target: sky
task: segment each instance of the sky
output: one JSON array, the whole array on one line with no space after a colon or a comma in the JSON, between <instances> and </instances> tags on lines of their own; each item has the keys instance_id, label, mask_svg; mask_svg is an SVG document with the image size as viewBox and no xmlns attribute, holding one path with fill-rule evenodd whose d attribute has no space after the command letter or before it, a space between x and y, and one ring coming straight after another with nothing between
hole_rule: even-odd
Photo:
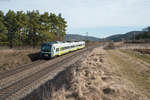
<instances>
[{"instance_id":1,"label":"sky","mask_svg":"<svg viewBox=\"0 0 150 100\"><path fill-rule=\"evenodd\" d=\"M47 11L48 12L57 13L55 14L62 13L62 16L66 19L68 27L67 28L67 34L77 34L86 35L87 31L89 36L93 36L101 38L116 34L123 34L127 32L137 30L137 31L150 25L150 0L0 0L0 10L4 11L5 13L10 9L16 11L20 11L20 10L24 11L31 10L38 10L42 13Z\"/></svg>"}]
</instances>

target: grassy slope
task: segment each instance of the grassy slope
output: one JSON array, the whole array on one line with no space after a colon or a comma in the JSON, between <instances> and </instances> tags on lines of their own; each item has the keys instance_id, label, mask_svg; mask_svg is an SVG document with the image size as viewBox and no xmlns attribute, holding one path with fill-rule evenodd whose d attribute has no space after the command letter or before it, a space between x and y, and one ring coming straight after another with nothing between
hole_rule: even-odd
<instances>
[{"instance_id":1,"label":"grassy slope","mask_svg":"<svg viewBox=\"0 0 150 100\"><path fill-rule=\"evenodd\" d=\"M14 50L8 49L6 50L0 50L0 71L10 70L11 69L15 68L15 67L20 65L25 64L32 62L32 61L35 56L36 55L39 53L36 53L40 51L37 49L30 49L24 50L26 49L22 50Z\"/></svg>"},{"instance_id":2,"label":"grassy slope","mask_svg":"<svg viewBox=\"0 0 150 100\"><path fill-rule=\"evenodd\" d=\"M115 65L113 66L117 66L119 68L120 72L125 78L129 80L134 84L137 89L138 89L144 94L150 98L150 80L149 82L150 72L149 74L150 68L149 70L145 69L144 68L143 66L145 65L136 64L136 61L132 61L132 60L126 57L121 56L117 53L120 51L114 50L110 51L108 51L109 54L112 60L113 63L114 61ZM129 51L124 51L127 52ZM134 53L129 53L132 54ZM143 67L143 70L142 68Z\"/></svg>"},{"instance_id":3,"label":"grassy slope","mask_svg":"<svg viewBox=\"0 0 150 100\"><path fill-rule=\"evenodd\" d=\"M140 59L150 64L150 55L142 54L138 52L136 52L132 50L119 50L122 52L127 54L132 57Z\"/></svg>"}]
</instances>

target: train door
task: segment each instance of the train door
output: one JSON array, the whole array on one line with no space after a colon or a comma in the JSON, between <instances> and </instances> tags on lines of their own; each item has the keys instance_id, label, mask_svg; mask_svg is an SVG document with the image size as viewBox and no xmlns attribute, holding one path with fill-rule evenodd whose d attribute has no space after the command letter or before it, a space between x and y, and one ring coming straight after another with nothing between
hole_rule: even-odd
<instances>
[{"instance_id":1,"label":"train door","mask_svg":"<svg viewBox=\"0 0 150 100\"><path fill-rule=\"evenodd\" d=\"M56 48L53 46L52 45L51 56L52 58L56 52Z\"/></svg>"}]
</instances>

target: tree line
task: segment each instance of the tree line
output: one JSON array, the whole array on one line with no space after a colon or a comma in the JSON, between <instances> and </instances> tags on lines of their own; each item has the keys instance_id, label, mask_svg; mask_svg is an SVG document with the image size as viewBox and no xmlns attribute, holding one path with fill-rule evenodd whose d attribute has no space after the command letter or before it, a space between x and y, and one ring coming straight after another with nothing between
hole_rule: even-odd
<instances>
[{"instance_id":1,"label":"tree line","mask_svg":"<svg viewBox=\"0 0 150 100\"><path fill-rule=\"evenodd\" d=\"M37 45L39 45L44 42L48 42L53 41L63 40L65 36L66 32L67 23L60 13L57 15L53 13L44 12L43 14L40 14L38 10L28 11L27 12L19 11L15 12L11 10L9 10L5 15L1 10L0 13L0 45L7 45L11 47L15 46L30 45L34 47Z\"/></svg>"},{"instance_id":2,"label":"tree line","mask_svg":"<svg viewBox=\"0 0 150 100\"><path fill-rule=\"evenodd\" d=\"M137 34L135 37L136 40L150 40L150 27L146 27L148 28L144 28L147 30L145 31L141 34Z\"/></svg>"}]
</instances>

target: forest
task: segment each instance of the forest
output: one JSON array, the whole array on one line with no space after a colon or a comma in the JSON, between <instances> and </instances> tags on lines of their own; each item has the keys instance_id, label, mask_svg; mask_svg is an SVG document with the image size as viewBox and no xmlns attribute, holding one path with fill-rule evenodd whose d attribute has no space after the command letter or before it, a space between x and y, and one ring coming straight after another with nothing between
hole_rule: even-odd
<instances>
[{"instance_id":1,"label":"forest","mask_svg":"<svg viewBox=\"0 0 150 100\"><path fill-rule=\"evenodd\" d=\"M28 11L27 12L19 11L16 12L12 10L9 10L5 15L4 12L0 10L0 45L4 46L5 45L11 47L9 48L13 48L15 46L31 46L36 47L34 46L40 45L45 42L56 41L63 40L65 36L66 33L67 23L60 13L57 15L54 13L44 12L42 15L38 10Z\"/></svg>"},{"instance_id":2,"label":"forest","mask_svg":"<svg viewBox=\"0 0 150 100\"><path fill-rule=\"evenodd\" d=\"M150 40L150 27L148 25L148 27L144 29L142 34L137 34L135 37L136 40L140 40L145 39L146 40Z\"/></svg>"}]
</instances>

